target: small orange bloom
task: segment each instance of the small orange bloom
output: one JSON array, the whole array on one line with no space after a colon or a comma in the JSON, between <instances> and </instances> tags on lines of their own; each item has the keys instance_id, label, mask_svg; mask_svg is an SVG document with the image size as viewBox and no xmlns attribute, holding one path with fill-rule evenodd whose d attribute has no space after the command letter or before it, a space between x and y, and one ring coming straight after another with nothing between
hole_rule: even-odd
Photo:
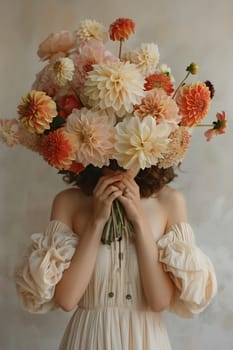
<instances>
[{"instance_id":1,"label":"small orange bloom","mask_svg":"<svg viewBox=\"0 0 233 350\"><path fill-rule=\"evenodd\" d=\"M135 29L135 24L131 19L125 18L120 18L118 19L110 25L109 31L110 39L114 41L123 41L127 40L130 35L134 33Z\"/></svg>"},{"instance_id":2,"label":"small orange bloom","mask_svg":"<svg viewBox=\"0 0 233 350\"><path fill-rule=\"evenodd\" d=\"M214 135L224 134L226 132L227 124L227 120L225 112L224 111L221 113L217 113L216 115L217 121L214 121L213 124L213 128L206 131L204 134L208 142L209 141L210 141Z\"/></svg>"},{"instance_id":3,"label":"small orange bloom","mask_svg":"<svg viewBox=\"0 0 233 350\"><path fill-rule=\"evenodd\" d=\"M211 100L210 91L206 84L201 82L198 82L194 84L185 84L179 91L176 100L177 104L179 108L179 112L182 117L180 125L185 126L192 127L196 125L207 115L209 108Z\"/></svg>"},{"instance_id":4,"label":"small orange bloom","mask_svg":"<svg viewBox=\"0 0 233 350\"><path fill-rule=\"evenodd\" d=\"M45 92L41 91L32 90L32 91L22 98L21 104L19 104L18 109L19 118L21 122L24 126L29 132L34 133L42 134L45 130L50 128L50 124L55 116L57 115L56 104L51 97L47 96Z\"/></svg>"},{"instance_id":5,"label":"small orange bloom","mask_svg":"<svg viewBox=\"0 0 233 350\"><path fill-rule=\"evenodd\" d=\"M174 90L173 85L171 81L171 77L161 73L150 74L146 79L145 78L146 82L144 86L145 90L151 90L155 88L161 88L170 96L173 92Z\"/></svg>"},{"instance_id":6,"label":"small orange bloom","mask_svg":"<svg viewBox=\"0 0 233 350\"><path fill-rule=\"evenodd\" d=\"M86 168L82 165L82 164L75 161L73 161L70 168L68 170L77 174L78 174Z\"/></svg>"},{"instance_id":7,"label":"small orange bloom","mask_svg":"<svg viewBox=\"0 0 233 350\"><path fill-rule=\"evenodd\" d=\"M44 159L52 166L60 170L64 169L68 169L71 167L72 163L75 158L75 147L73 138L65 131L63 127L49 133L48 135L43 137L40 142L40 147L41 153Z\"/></svg>"}]
</instances>

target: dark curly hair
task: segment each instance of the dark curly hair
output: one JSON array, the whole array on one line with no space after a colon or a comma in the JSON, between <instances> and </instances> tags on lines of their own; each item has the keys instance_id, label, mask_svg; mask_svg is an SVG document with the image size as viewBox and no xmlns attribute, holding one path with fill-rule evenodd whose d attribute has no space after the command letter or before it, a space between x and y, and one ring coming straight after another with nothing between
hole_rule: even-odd
<instances>
[{"instance_id":1,"label":"dark curly hair","mask_svg":"<svg viewBox=\"0 0 233 350\"><path fill-rule=\"evenodd\" d=\"M173 166L166 169L160 168L156 166L152 166L151 168L141 169L135 178L135 180L138 185L140 189L140 193L141 197L147 198L156 193L163 188L163 186L167 184L173 180L177 176L174 171ZM103 175L102 168L95 167L92 165L88 165L85 170L78 174L72 172L66 171L59 172L65 174L62 179L67 183L72 184L76 186L82 190L86 195L92 195L93 190L97 183L100 177ZM112 160L110 164L109 168L113 170L124 170L120 167L119 167L116 161Z\"/></svg>"}]
</instances>

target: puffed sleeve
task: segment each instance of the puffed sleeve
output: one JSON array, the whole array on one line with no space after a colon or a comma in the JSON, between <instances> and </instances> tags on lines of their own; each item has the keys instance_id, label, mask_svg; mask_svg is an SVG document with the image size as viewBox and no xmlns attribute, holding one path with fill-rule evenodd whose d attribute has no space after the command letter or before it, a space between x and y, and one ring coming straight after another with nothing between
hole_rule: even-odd
<instances>
[{"instance_id":1,"label":"puffed sleeve","mask_svg":"<svg viewBox=\"0 0 233 350\"><path fill-rule=\"evenodd\" d=\"M33 313L43 313L55 309L57 306L53 299L55 291L55 287L62 277L63 271L69 267L70 263L78 242L78 237L68 226L57 220L53 220L48 225L46 229L43 233L35 233L31 235L31 243L17 265L15 272L15 278L16 288L22 308L27 311Z\"/></svg>"},{"instance_id":2,"label":"puffed sleeve","mask_svg":"<svg viewBox=\"0 0 233 350\"><path fill-rule=\"evenodd\" d=\"M169 310L170 311L186 318L190 318L204 310L208 305L217 292L217 283L214 268L209 258L195 245L195 238L191 226L187 223L178 224L172 225L167 233L157 242L159 251L159 259L163 264L164 270L169 273L172 280L176 288Z\"/></svg>"}]
</instances>

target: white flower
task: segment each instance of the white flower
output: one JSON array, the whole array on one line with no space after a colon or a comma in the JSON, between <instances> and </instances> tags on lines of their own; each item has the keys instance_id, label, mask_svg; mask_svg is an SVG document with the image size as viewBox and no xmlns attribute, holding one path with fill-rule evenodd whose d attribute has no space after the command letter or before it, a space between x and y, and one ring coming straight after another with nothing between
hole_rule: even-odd
<instances>
[{"instance_id":1,"label":"white flower","mask_svg":"<svg viewBox=\"0 0 233 350\"><path fill-rule=\"evenodd\" d=\"M68 82L66 81L71 81L73 77L75 67L73 61L69 58L65 57L61 57L52 62L50 66L50 73L53 80L58 86L63 86Z\"/></svg>"},{"instance_id":2,"label":"white flower","mask_svg":"<svg viewBox=\"0 0 233 350\"><path fill-rule=\"evenodd\" d=\"M87 19L81 22L79 27L74 33L78 46L82 41L86 40L95 39L104 43L107 41L108 37L108 33L104 26L100 23L94 20Z\"/></svg>"},{"instance_id":3,"label":"white flower","mask_svg":"<svg viewBox=\"0 0 233 350\"><path fill-rule=\"evenodd\" d=\"M88 73L83 92L88 100L88 104L92 107L98 107L103 110L109 110L115 112L120 117L124 116L125 112L132 113L134 104L139 104L142 98L145 94L143 89L144 87L144 79L140 72L135 65L128 62L117 62L115 63L98 64L93 66L93 70Z\"/></svg>"},{"instance_id":4,"label":"white flower","mask_svg":"<svg viewBox=\"0 0 233 350\"><path fill-rule=\"evenodd\" d=\"M146 44L141 44L141 46L139 49L131 51L122 56L124 61L128 61L137 65L137 66L145 77L149 75L154 73L160 57L158 47L156 44L152 43L144 43Z\"/></svg>"},{"instance_id":5,"label":"white flower","mask_svg":"<svg viewBox=\"0 0 233 350\"><path fill-rule=\"evenodd\" d=\"M161 155L166 149L167 145L169 142L168 136L170 132L170 127L166 124L156 125L155 118L148 116L141 120L137 117L132 117L126 118L116 126L117 131L116 136L115 150L116 150L115 158L117 159L119 165L126 169L142 169L151 167L152 165L156 165Z\"/></svg>"}]
</instances>

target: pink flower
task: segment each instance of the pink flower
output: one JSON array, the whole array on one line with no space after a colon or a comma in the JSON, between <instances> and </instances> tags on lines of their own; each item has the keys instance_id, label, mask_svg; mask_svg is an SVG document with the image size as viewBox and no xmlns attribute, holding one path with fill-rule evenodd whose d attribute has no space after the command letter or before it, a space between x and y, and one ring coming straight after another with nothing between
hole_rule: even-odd
<instances>
[{"instance_id":1,"label":"pink flower","mask_svg":"<svg viewBox=\"0 0 233 350\"><path fill-rule=\"evenodd\" d=\"M227 124L227 120L225 112L224 111L221 113L217 113L216 115L217 121L215 121L211 124L213 124L213 128L206 131L204 134L208 142L209 141L210 141L214 135L224 134L226 132Z\"/></svg>"},{"instance_id":2,"label":"pink flower","mask_svg":"<svg viewBox=\"0 0 233 350\"><path fill-rule=\"evenodd\" d=\"M76 52L70 56L74 60L75 70L72 84L77 88L79 88L83 86L87 77L87 73L93 70L93 65L95 64L104 63L117 62L120 60L114 56L107 50L102 42L92 39L81 43L79 49L79 53Z\"/></svg>"},{"instance_id":3,"label":"pink flower","mask_svg":"<svg viewBox=\"0 0 233 350\"><path fill-rule=\"evenodd\" d=\"M74 109L71 115L67 118L66 129L69 134L73 135L75 139L75 143L77 147L76 157L76 161L86 166L92 163L94 166L101 167L105 165L109 165L109 161L113 156L114 148L114 136L115 130L112 124L111 118L110 118L103 112L94 112L83 107L81 110Z\"/></svg>"},{"instance_id":4,"label":"pink flower","mask_svg":"<svg viewBox=\"0 0 233 350\"><path fill-rule=\"evenodd\" d=\"M190 128L181 126L169 135L170 142L169 143L166 150L162 155L163 156L159 159L158 166L160 168L168 168L172 166L177 165L182 162L188 150L191 140Z\"/></svg>"},{"instance_id":5,"label":"pink flower","mask_svg":"<svg viewBox=\"0 0 233 350\"><path fill-rule=\"evenodd\" d=\"M0 142L4 144L9 147L19 144L19 122L15 118L13 119L0 119Z\"/></svg>"},{"instance_id":6,"label":"pink flower","mask_svg":"<svg viewBox=\"0 0 233 350\"><path fill-rule=\"evenodd\" d=\"M178 110L177 106L175 102L171 97L167 96L166 92L160 88L156 88L145 92L146 96L141 100L141 104L133 106L135 110L135 115L143 118L149 115L153 116L156 120L157 123L166 122L174 129L176 128L180 118L178 114Z\"/></svg>"},{"instance_id":7,"label":"pink flower","mask_svg":"<svg viewBox=\"0 0 233 350\"><path fill-rule=\"evenodd\" d=\"M71 95L66 95L59 97L57 101L57 105L59 109L59 114L62 118L66 119L71 113L74 108L79 109L81 109L82 105L80 101L77 96Z\"/></svg>"},{"instance_id":8,"label":"pink flower","mask_svg":"<svg viewBox=\"0 0 233 350\"><path fill-rule=\"evenodd\" d=\"M49 65L47 65L38 73L36 75L36 79L32 86L32 89L35 90L39 91L43 91L49 95L50 97L54 97L57 93L59 88L54 82L51 78L50 68Z\"/></svg>"},{"instance_id":9,"label":"pink flower","mask_svg":"<svg viewBox=\"0 0 233 350\"><path fill-rule=\"evenodd\" d=\"M59 53L64 53L66 54L70 52L70 50L74 48L74 39L72 35L73 34L68 31L60 31L62 32L55 33L51 33L39 46L38 52L37 53L39 57L43 60L46 60Z\"/></svg>"},{"instance_id":10,"label":"pink flower","mask_svg":"<svg viewBox=\"0 0 233 350\"><path fill-rule=\"evenodd\" d=\"M19 144L30 150L35 152L40 153L40 144L41 136L37 134L33 133L33 134L30 132L21 124L19 128Z\"/></svg>"}]
</instances>

